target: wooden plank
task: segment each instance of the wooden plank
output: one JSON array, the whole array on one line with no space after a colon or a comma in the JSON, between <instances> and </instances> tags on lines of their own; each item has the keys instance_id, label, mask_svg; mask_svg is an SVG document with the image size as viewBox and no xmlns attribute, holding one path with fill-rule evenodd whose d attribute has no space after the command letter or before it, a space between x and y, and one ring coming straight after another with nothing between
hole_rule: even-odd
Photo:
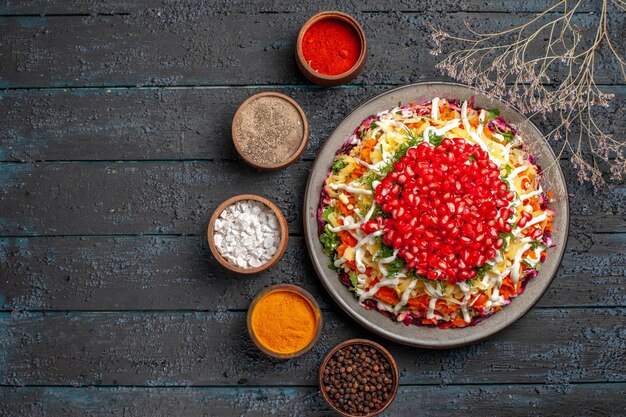
<instances>
[{"instance_id":1,"label":"wooden plank","mask_svg":"<svg viewBox=\"0 0 626 417\"><path fill-rule=\"evenodd\" d=\"M218 159L233 159L237 156L232 146L230 128L235 109L250 95L273 88L265 88L123 89L25 90L0 90L0 113L7 116L0 133L0 161L85 160ZM274 89L291 96L302 105L312 127L310 142L303 158L312 159L331 132L353 108L390 88L385 85L327 90L303 87ZM605 92L617 95L606 112L610 117L598 118L598 125L607 133L618 134L626 130L626 118L622 115L626 96L626 86L604 87ZM538 117L536 121L545 133L556 127L555 120ZM552 143L556 153L560 151L562 143Z\"/></svg>"},{"instance_id":2,"label":"wooden plank","mask_svg":"<svg viewBox=\"0 0 626 417\"><path fill-rule=\"evenodd\" d=\"M260 172L241 163L221 161L201 161L197 162L46 163L26 164L0 163L0 235L55 235L128 234L187 234L202 235L213 209L226 198L239 193L255 193L265 195L279 205L286 215L291 233L302 234L301 204L307 177L312 162L300 162L278 172ZM626 204L624 182L612 183L613 187L594 196L591 185L580 185L576 182L573 168L562 161L571 194L571 229L587 232L626 232Z\"/></svg>"},{"instance_id":3,"label":"wooden plank","mask_svg":"<svg viewBox=\"0 0 626 417\"><path fill-rule=\"evenodd\" d=\"M301 193L294 190L302 190L311 163L297 164L279 172L261 173L240 163L222 162L150 162L146 163L115 163L3 164L0 168L3 176L0 208L4 232L22 234L26 232L61 234L73 234L146 233L203 234L212 211L222 200L239 193L257 193L269 196L284 211L292 231L301 230ZM40 217L36 221L32 216Z\"/></svg>"},{"instance_id":4,"label":"wooden plank","mask_svg":"<svg viewBox=\"0 0 626 417\"><path fill-rule=\"evenodd\" d=\"M325 352L338 342L353 337L371 337L370 333L359 327L342 313L325 312L322 336L312 351L302 357L281 362L265 357L251 342L245 328L245 312L218 311L187 313L36 313L18 312L0 315L0 384L5 385L236 385L312 385L316 383L318 367ZM398 362L404 384L476 383L534 383L567 384L574 382L625 382L626 364L621 358L626 347L625 308L580 309L534 309L522 320L489 340L455 350L427 351L397 345L379 340L391 351Z\"/></svg>"},{"instance_id":5,"label":"wooden plank","mask_svg":"<svg viewBox=\"0 0 626 417\"><path fill-rule=\"evenodd\" d=\"M434 11L463 11L540 12L555 4L550 0L535 0L531 2L515 2L507 3L496 0L477 2L469 0L423 0L417 1L395 0L366 0L355 2L338 2L334 0L319 0L300 3L287 0L257 0L252 10L267 13L283 13L308 12L312 14L322 10L340 10L350 13L361 11L395 12ZM158 0L146 0L140 1L118 0L97 1L89 0L49 0L45 2L34 0L2 0L0 4L0 15L41 14L97 14L138 13L148 9L164 10L179 9L179 13L191 13L194 9L206 13L247 13L251 11L250 3L242 0L213 1L209 3L196 0L179 0L172 4ZM583 3L580 8L580 12L587 12L595 9L589 4Z\"/></svg>"},{"instance_id":6,"label":"wooden plank","mask_svg":"<svg viewBox=\"0 0 626 417\"><path fill-rule=\"evenodd\" d=\"M296 68L294 57L294 45L299 28L310 16L311 12L296 12L277 19L275 13L216 13L208 6L198 9L183 9L176 7L152 9L136 14L120 16L2 17L0 23L0 87L9 88L74 86L202 85L309 84ZM356 18L361 22L368 37L368 62L363 73L354 80L354 84L403 84L440 77L434 65L442 58L430 55L427 49L432 42L429 28L434 21L457 34L468 20L480 30L494 31L525 22L535 14L481 13L460 12L444 15L429 11L417 13L355 13ZM607 52L607 62L597 68L596 83L624 83L617 61ZM584 39L592 40L597 14L579 14L572 21L586 33ZM625 39L618 34L614 36L617 50L623 50ZM544 55L536 46L530 46L528 52ZM620 13L611 16L619 22Z\"/></svg>"},{"instance_id":7,"label":"wooden plank","mask_svg":"<svg viewBox=\"0 0 626 417\"><path fill-rule=\"evenodd\" d=\"M276 387L234 388L211 387L193 388L140 388L136 387L110 388L73 388L69 387L19 388L6 388L0 388L0 414L10 417L21 416L40 417L62 415L68 417L123 415L136 417L143 416L175 416L182 417L204 415L235 416L336 416L324 402L316 387L300 387L286 388ZM577 384L564 388L556 386L518 385L448 386L402 386L390 408L380 416L414 416L417 408L422 416L457 416L480 415L518 416L522 413L539 416L552 415L618 415L624 411L626 391L624 384Z\"/></svg>"},{"instance_id":8,"label":"wooden plank","mask_svg":"<svg viewBox=\"0 0 626 417\"><path fill-rule=\"evenodd\" d=\"M267 88L149 89L106 89L34 91L0 91L0 112L7 115L7 121L0 133L0 160L119 160L182 159L236 159L237 155L232 144L231 133L232 118L238 106L251 95L270 89L288 94L302 105L311 125L311 139L303 158L311 159L331 132L351 110L372 97L385 91L389 87L323 89L305 88Z\"/></svg>"},{"instance_id":9,"label":"wooden plank","mask_svg":"<svg viewBox=\"0 0 626 417\"><path fill-rule=\"evenodd\" d=\"M312 293L324 309L333 308L334 304L320 284L310 263L302 237L292 236L286 253L276 267L249 280L221 269L210 254L203 237L146 236L142 237L62 237L40 238L0 238L0 309L31 310L185 310L246 309L253 296L267 285L286 282L300 285ZM595 234L590 236L578 234L570 238L563 262L551 287L539 303L539 307L604 306L626 306L626 283L623 276L626 265L626 234Z\"/></svg>"}]
</instances>

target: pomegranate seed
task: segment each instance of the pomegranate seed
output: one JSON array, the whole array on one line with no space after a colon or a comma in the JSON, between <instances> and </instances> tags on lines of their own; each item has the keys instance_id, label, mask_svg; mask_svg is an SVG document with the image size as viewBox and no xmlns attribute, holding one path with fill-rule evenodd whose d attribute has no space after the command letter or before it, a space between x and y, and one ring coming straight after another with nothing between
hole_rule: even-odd
<instances>
[{"instance_id":1,"label":"pomegranate seed","mask_svg":"<svg viewBox=\"0 0 626 417\"><path fill-rule=\"evenodd\" d=\"M517 224L519 228L522 228L527 224L528 220L526 218L522 217L520 219Z\"/></svg>"},{"instance_id":2,"label":"pomegranate seed","mask_svg":"<svg viewBox=\"0 0 626 417\"><path fill-rule=\"evenodd\" d=\"M364 233L369 234L373 233L379 229L379 224L375 221L371 220L361 225L361 229Z\"/></svg>"},{"instance_id":3,"label":"pomegranate seed","mask_svg":"<svg viewBox=\"0 0 626 417\"><path fill-rule=\"evenodd\" d=\"M431 280L435 280L439 278L440 273L431 269L427 271L427 278Z\"/></svg>"},{"instance_id":4,"label":"pomegranate seed","mask_svg":"<svg viewBox=\"0 0 626 417\"><path fill-rule=\"evenodd\" d=\"M441 144L435 147L425 142L411 148L394 165L394 169L375 190L375 200L385 213L392 214L389 218L378 217L375 221L366 222L361 228L367 235L381 229L384 242L399 250L398 255L406 261L408 268L414 268L417 273L426 275L430 279L446 279L451 283L476 277L473 267L492 259L505 242L498 236L498 232L510 232L512 226L506 222L513 212L508 206L515 195L501 179L498 167L489 160L488 154L477 145L473 145L460 138L444 138ZM470 155L474 157L472 162L467 163Z\"/></svg>"}]
</instances>

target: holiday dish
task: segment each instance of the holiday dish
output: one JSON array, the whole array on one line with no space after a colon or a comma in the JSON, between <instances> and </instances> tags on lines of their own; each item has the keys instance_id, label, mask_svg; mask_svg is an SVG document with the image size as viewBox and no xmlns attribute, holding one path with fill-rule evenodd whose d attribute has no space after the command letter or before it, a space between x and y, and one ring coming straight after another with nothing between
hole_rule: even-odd
<instances>
[{"instance_id":1,"label":"holiday dish","mask_svg":"<svg viewBox=\"0 0 626 417\"><path fill-rule=\"evenodd\" d=\"M469 93L465 87L433 83L405 87L367 103L340 125L343 137L333 134L318 157L326 159L323 169L316 163L309 181L306 205L307 241L318 273L333 296L352 316L375 331L400 342L429 347L456 346L492 334L522 316L546 289L560 261L567 224L567 204L561 197L565 189L559 168L543 173L540 166L549 166L551 152L534 127L506 105ZM381 106L393 98L406 100L405 104ZM456 328L443 333L441 328Z\"/></svg>"},{"instance_id":2,"label":"holiday dish","mask_svg":"<svg viewBox=\"0 0 626 417\"><path fill-rule=\"evenodd\" d=\"M539 181L541 171L527 152L519 135L499 114L499 109L482 109L475 106L473 101L436 98L424 103L402 105L367 118L339 150L326 179L320 199L319 216L320 241L342 283L350 289L364 307L377 310L393 320L411 324L438 325L444 327L464 327L498 311L523 291L526 281L536 275L552 241L550 237L553 214L547 206L549 191L545 193Z\"/></svg>"}]
</instances>

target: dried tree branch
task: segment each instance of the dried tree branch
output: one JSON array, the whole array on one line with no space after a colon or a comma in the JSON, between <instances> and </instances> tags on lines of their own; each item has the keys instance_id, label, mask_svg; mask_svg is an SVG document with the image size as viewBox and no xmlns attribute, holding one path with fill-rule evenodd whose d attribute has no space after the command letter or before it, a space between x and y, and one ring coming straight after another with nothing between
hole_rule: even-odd
<instances>
[{"instance_id":1,"label":"dried tree branch","mask_svg":"<svg viewBox=\"0 0 626 417\"><path fill-rule=\"evenodd\" d=\"M626 0L602 0L601 7L593 33L588 37L574 22L583 1L561 0L522 24L499 32L479 32L467 24L470 37L453 35L437 28L433 31L434 49L430 52L435 55L443 54L443 46L461 44L463 49L450 51L439 64L438 68L451 77L475 87L491 96L509 101L530 117L552 113L558 116L558 125L545 136L563 142L559 156L568 150L571 154L570 160L578 170L579 181L592 181L596 190L605 184L600 166L601 162L610 166L611 178L622 179L626 173L626 141L622 138L617 139L603 131L597 122L598 108L607 107L613 98L613 94L604 93L595 81L598 60L603 52L604 59L613 58L619 66L622 78L626 81L626 60L619 52L609 30L609 13L614 12L621 13L626 10ZM554 80L553 74L565 74ZM616 10L610 10L609 5L614 5ZM583 142L588 148L588 152L584 149ZM577 135L571 132L577 128ZM565 71L556 70L564 67ZM536 52L538 44L540 53Z\"/></svg>"}]
</instances>

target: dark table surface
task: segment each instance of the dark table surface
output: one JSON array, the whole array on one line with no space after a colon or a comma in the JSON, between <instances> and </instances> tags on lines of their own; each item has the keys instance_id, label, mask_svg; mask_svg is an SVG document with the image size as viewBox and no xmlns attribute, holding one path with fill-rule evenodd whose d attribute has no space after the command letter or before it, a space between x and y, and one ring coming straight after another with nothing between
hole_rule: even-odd
<instances>
[{"instance_id":1,"label":"dark table surface","mask_svg":"<svg viewBox=\"0 0 626 417\"><path fill-rule=\"evenodd\" d=\"M565 258L549 291L525 318L492 339L460 349L431 351L405 347L381 340L352 322L328 297L312 269L302 236L301 206L306 178L316 152L334 126L358 104L399 84L444 78L434 69L437 59L428 53L430 22L452 29L469 20L482 28L506 28L544 9L551 1L507 2L498 0L464 1L260 1L252 5L248 1L90 0L1 0L0 9L0 416L282 416L331 415L317 391L317 370L323 355L331 346L349 337L368 337L383 343L396 358L402 375L398 397L386 415L626 415L626 293L626 188L623 182L610 182L611 188L594 195L591 185L579 185L565 154L561 161L570 189L571 226ZM211 256L205 240L205 227L212 211L225 197L251 191L273 199L287 215L291 236L285 257L270 271L250 278L223 271ZM311 122L311 140L302 161L276 173L261 173L240 163L230 141L230 122L237 105L253 93L270 90L282 91L300 102ZM313 350L302 358L281 362L268 359L253 347L245 330L246 307L254 295L267 285L282 282L301 284L321 302L325 321L322 337ZM333 89L315 88L298 73L293 57L297 29L316 11L337 8L351 13L364 25L370 45L367 67L351 85ZM597 81L616 96L602 125L605 130L624 135L626 86L613 60L605 63ZM583 27L597 15L582 12L576 18ZM552 122L539 120L540 127L547 132Z\"/></svg>"}]
</instances>

